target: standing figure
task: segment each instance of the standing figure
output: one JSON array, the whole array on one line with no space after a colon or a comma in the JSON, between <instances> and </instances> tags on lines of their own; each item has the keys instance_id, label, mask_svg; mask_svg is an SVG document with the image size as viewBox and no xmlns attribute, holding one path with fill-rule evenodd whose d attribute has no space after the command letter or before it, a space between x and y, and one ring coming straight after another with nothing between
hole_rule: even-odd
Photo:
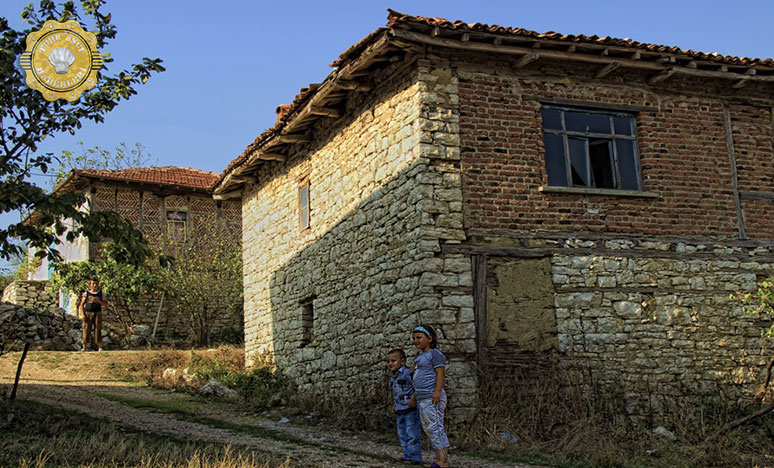
<instances>
[{"instance_id":1,"label":"standing figure","mask_svg":"<svg viewBox=\"0 0 774 468\"><path fill-rule=\"evenodd\" d=\"M422 456L421 449L421 428L419 415L414 396L414 388L412 380L413 372L406 365L406 353L401 349L393 349L387 353L387 366L390 373L394 404L393 412L396 416L397 433L403 454L399 461L408 464L420 464Z\"/></svg>"},{"instance_id":2,"label":"standing figure","mask_svg":"<svg viewBox=\"0 0 774 468\"><path fill-rule=\"evenodd\" d=\"M437 348L437 336L434 328L428 325L421 325L414 328L412 332L413 345L421 351L415 360L416 367L413 380L415 391L415 396L419 410L422 427L435 453L435 462L431 463L430 468L445 468L449 466L448 455L449 442L444 429L444 416L447 400L444 388L446 358Z\"/></svg>"},{"instance_id":3,"label":"standing figure","mask_svg":"<svg viewBox=\"0 0 774 468\"><path fill-rule=\"evenodd\" d=\"M96 278L89 281L89 288L82 296L78 306L79 316L82 322L83 331L82 346L81 351L86 351L91 339L91 334L93 329L98 351L102 351L102 307L108 307L108 302L99 287L99 282Z\"/></svg>"}]
</instances>

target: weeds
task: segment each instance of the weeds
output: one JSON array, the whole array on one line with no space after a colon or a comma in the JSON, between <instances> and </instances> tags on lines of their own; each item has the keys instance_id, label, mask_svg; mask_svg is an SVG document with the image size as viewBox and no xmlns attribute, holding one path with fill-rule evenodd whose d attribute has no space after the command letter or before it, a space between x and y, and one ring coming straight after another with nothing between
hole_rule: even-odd
<instances>
[{"instance_id":1,"label":"weeds","mask_svg":"<svg viewBox=\"0 0 774 468\"><path fill-rule=\"evenodd\" d=\"M172 388L183 390L195 394L202 385L212 379L237 392L243 402L259 412L286 403L290 396L294 394L294 387L290 380L284 377L273 368L267 365L259 365L249 369L245 369L244 354L241 348L223 346L214 350L185 352L179 351L162 351L143 364L140 372L149 386L171 389ZM172 368L175 372L164 372Z\"/></svg>"}]
</instances>

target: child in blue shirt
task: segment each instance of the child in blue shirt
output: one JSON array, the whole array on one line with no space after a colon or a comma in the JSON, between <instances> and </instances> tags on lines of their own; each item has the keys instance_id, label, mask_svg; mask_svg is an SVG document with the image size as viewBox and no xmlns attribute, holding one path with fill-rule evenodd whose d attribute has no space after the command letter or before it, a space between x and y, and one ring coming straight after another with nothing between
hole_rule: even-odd
<instances>
[{"instance_id":1,"label":"child in blue shirt","mask_svg":"<svg viewBox=\"0 0 774 468\"><path fill-rule=\"evenodd\" d=\"M422 428L429 439L435 454L436 461L431 464L429 468L447 468L449 464L448 457L449 441L444 429L444 420L447 397L444 389L446 357L436 348L437 344L436 330L429 325L419 325L412 330L412 338L414 346L418 348L420 353L415 360L415 370L413 380L413 384L415 391L416 404L419 409Z\"/></svg>"},{"instance_id":2,"label":"child in blue shirt","mask_svg":"<svg viewBox=\"0 0 774 468\"><path fill-rule=\"evenodd\" d=\"M397 431L403 454L400 461L409 464L421 464L421 427L419 415L414 398L413 373L406 365L406 353L400 349L393 349L387 353L387 365L390 375L394 403L393 411L396 416Z\"/></svg>"}]
</instances>

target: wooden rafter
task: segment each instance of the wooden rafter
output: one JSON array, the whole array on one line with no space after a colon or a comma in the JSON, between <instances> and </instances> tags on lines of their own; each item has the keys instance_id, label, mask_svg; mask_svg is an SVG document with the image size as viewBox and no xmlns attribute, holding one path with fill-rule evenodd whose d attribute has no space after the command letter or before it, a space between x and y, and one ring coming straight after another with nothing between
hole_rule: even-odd
<instances>
[{"instance_id":1,"label":"wooden rafter","mask_svg":"<svg viewBox=\"0 0 774 468\"><path fill-rule=\"evenodd\" d=\"M357 82L356 81L340 80L334 85L338 88L346 90L359 91L365 92L373 90L373 85Z\"/></svg>"},{"instance_id":2,"label":"wooden rafter","mask_svg":"<svg viewBox=\"0 0 774 468\"><path fill-rule=\"evenodd\" d=\"M342 116L342 111L338 109L319 106L309 106L309 112L314 115L324 116L337 118Z\"/></svg>"},{"instance_id":3,"label":"wooden rafter","mask_svg":"<svg viewBox=\"0 0 774 468\"><path fill-rule=\"evenodd\" d=\"M292 144L299 143L309 143L313 140L309 135L303 134L284 134L277 137L277 142L283 144L288 143Z\"/></svg>"},{"instance_id":4,"label":"wooden rafter","mask_svg":"<svg viewBox=\"0 0 774 468\"><path fill-rule=\"evenodd\" d=\"M286 155L279 153L259 153L256 157L257 160L272 161L278 161L283 162L287 159Z\"/></svg>"},{"instance_id":5,"label":"wooden rafter","mask_svg":"<svg viewBox=\"0 0 774 468\"><path fill-rule=\"evenodd\" d=\"M652 85L658 83L667 79L676 73L676 68L669 68L662 71L652 77L648 80L648 84Z\"/></svg>"},{"instance_id":6,"label":"wooden rafter","mask_svg":"<svg viewBox=\"0 0 774 468\"><path fill-rule=\"evenodd\" d=\"M595 75L595 78L601 78L607 75L621 66L621 62L611 62L598 71Z\"/></svg>"},{"instance_id":7,"label":"wooden rafter","mask_svg":"<svg viewBox=\"0 0 774 468\"><path fill-rule=\"evenodd\" d=\"M512 66L515 69L522 68L535 61L540 58L540 54L535 52L526 54L514 63Z\"/></svg>"}]
</instances>

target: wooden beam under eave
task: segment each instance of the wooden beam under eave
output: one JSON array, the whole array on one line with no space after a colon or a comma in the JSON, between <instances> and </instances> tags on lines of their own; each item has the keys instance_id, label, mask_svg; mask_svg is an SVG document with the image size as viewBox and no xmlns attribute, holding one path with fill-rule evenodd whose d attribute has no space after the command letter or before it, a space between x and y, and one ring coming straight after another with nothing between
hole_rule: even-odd
<instances>
[{"instance_id":1,"label":"wooden beam under eave","mask_svg":"<svg viewBox=\"0 0 774 468\"><path fill-rule=\"evenodd\" d=\"M735 82L732 86L733 89L740 89L748 84L751 81L748 79L739 79L739 80Z\"/></svg>"},{"instance_id":2,"label":"wooden beam under eave","mask_svg":"<svg viewBox=\"0 0 774 468\"><path fill-rule=\"evenodd\" d=\"M667 79L677 72L674 68L670 68L660 72L648 80L648 84L652 85L658 83Z\"/></svg>"},{"instance_id":3,"label":"wooden beam under eave","mask_svg":"<svg viewBox=\"0 0 774 468\"><path fill-rule=\"evenodd\" d=\"M242 188L222 193L217 193L213 194L213 198L217 201L222 201L237 198L242 198Z\"/></svg>"},{"instance_id":4,"label":"wooden beam under eave","mask_svg":"<svg viewBox=\"0 0 774 468\"><path fill-rule=\"evenodd\" d=\"M272 161L276 161L283 162L287 159L286 155L278 153L259 153L256 157L257 160Z\"/></svg>"},{"instance_id":5,"label":"wooden beam under eave","mask_svg":"<svg viewBox=\"0 0 774 468\"><path fill-rule=\"evenodd\" d=\"M514 64L513 62L512 68L517 69L522 68L531 63L539 59L541 54L537 53L530 53L525 55L518 60Z\"/></svg>"},{"instance_id":6,"label":"wooden beam under eave","mask_svg":"<svg viewBox=\"0 0 774 468\"><path fill-rule=\"evenodd\" d=\"M277 137L277 142L281 144L286 143L294 144L299 143L309 143L313 140L311 137L305 134L285 134Z\"/></svg>"},{"instance_id":7,"label":"wooden beam under eave","mask_svg":"<svg viewBox=\"0 0 774 468\"><path fill-rule=\"evenodd\" d=\"M253 183L253 184L257 182L257 177L244 175L240 175L233 177L233 181L237 183Z\"/></svg>"},{"instance_id":8,"label":"wooden beam under eave","mask_svg":"<svg viewBox=\"0 0 774 468\"><path fill-rule=\"evenodd\" d=\"M373 90L373 85L363 83L359 83L354 81L340 80L335 83L335 87L340 89L357 91L366 92Z\"/></svg>"},{"instance_id":9,"label":"wooden beam under eave","mask_svg":"<svg viewBox=\"0 0 774 468\"><path fill-rule=\"evenodd\" d=\"M736 73L672 66L666 68L661 62L671 62L677 59L673 56L663 58L659 60L636 60L620 57L603 56L578 52L571 53L564 50L556 50L545 48L540 50L540 58L544 59L574 61L585 63L607 64L616 61L621 63L623 67L666 73L668 76L657 76L656 83L675 73L714 79L735 80L744 75ZM495 46L491 44L476 42L464 42L442 37L434 37L408 30L394 29L391 33L393 40L401 40L441 47L482 52L522 56L526 54L535 53L535 49L522 46L510 45ZM774 83L774 76L749 76L749 80L770 83ZM609 50L623 53L632 51L631 49L611 48ZM558 41L552 41L544 40L546 44L567 46Z\"/></svg>"},{"instance_id":10,"label":"wooden beam under eave","mask_svg":"<svg viewBox=\"0 0 774 468\"><path fill-rule=\"evenodd\" d=\"M309 111L311 114L336 118L341 117L343 114L341 110L333 108L329 108L321 106L310 106Z\"/></svg>"},{"instance_id":11,"label":"wooden beam under eave","mask_svg":"<svg viewBox=\"0 0 774 468\"><path fill-rule=\"evenodd\" d=\"M601 69L595 74L595 78L601 78L607 75L621 66L621 62L612 62Z\"/></svg>"}]
</instances>

